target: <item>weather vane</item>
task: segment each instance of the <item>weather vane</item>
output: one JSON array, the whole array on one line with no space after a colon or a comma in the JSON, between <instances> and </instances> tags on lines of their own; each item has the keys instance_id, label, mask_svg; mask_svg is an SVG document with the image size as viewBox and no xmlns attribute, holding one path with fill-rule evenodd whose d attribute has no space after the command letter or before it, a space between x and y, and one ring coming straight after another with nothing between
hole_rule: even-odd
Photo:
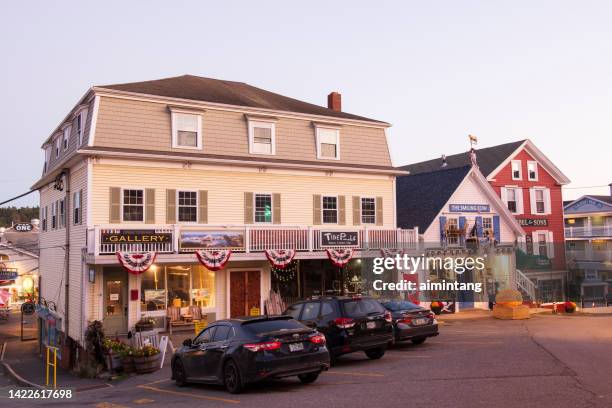
<instances>
[{"instance_id":1,"label":"weather vane","mask_svg":"<svg viewBox=\"0 0 612 408\"><path fill-rule=\"evenodd\" d=\"M470 144L470 160L472 165L478 167L477 162L476 151L474 146L477 144L478 140L476 136L469 134L468 136Z\"/></svg>"}]
</instances>

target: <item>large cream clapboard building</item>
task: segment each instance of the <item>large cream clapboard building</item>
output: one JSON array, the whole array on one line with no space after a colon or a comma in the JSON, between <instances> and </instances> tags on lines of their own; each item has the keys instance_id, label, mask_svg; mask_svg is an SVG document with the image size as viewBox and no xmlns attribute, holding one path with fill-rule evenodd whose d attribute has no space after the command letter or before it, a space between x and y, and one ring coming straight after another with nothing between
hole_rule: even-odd
<instances>
[{"instance_id":1,"label":"large cream clapboard building","mask_svg":"<svg viewBox=\"0 0 612 408\"><path fill-rule=\"evenodd\" d=\"M303 102L241 83L189 76L143 82L90 88L44 143L45 160L42 178L34 185L41 197L40 282L42 298L55 303L59 330L81 345L87 322L101 319L107 333L128 333L142 316L154 318L158 329L166 330L168 309L176 306L183 313L191 306L198 306L209 321L263 309L274 278L263 250L295 249L300 267L296 295L302 296L337 287L337 277L319 276L319 266L328 262L325 247L342 246L343 242L323 237L330 232L357 233L355 259L382 248L392 249L415 241L415 231L396 229L395 198L395 177L406 173L392 167L386 136L387 123L341 112L339 93L329 94L327 108ZM127 273L119 264L116 252L156 252L155 264L142 274ZM200 264L192 249L210 249L233 247L229 262L222 271L210 271ZM149 242L159 235L161 242Z\"/></svg>"}]
</instances>

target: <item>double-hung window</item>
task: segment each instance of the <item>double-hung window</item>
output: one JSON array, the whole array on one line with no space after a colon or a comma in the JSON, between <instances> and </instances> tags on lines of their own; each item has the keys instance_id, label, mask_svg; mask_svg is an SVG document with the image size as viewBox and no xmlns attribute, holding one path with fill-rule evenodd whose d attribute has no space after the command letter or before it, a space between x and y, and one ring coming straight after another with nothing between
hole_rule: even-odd
<instances>
[{"instance_id":1,"label":"double-hung window","mask_svg":"<svg viewBox=\"0 0 612 408\"><path fill-rule=\"evenodd\" d=\"M59 227L64 229L66 221L65 215L66 213L65 204L65 199L61 199L60 201L59 199Z\"/></svg>"},{"instance_id":2,"label":"double-hung window","mask_svg":"<svg viewBox=\"0 0 612 408\"><path fill-rule=\"evenodd\" d=\"M490 217L483 217L482 220L482 226L483 230L492 230L493 228L492 218Z\"/></svg>"},{"instance_id":3,"label":"double-hung window","mask_svg":"<svg viewBox=\"0 0 612 408\"><path fill-rule=\"evenodd\" d=\"M449 231L457 231L458 229L458 219L456 218L448 218L447 223L448 223L447 227ZM452 233L447 235L447 244L450 245L458 245L459 243L459 237L456 233Z\"/></svg>"},{"instance_id":4,"label":"double-hung window","mask_svg":"<svg viewBox=\"0 0 612 408\"><path fill-rule=\"evenodd\" d=\"M521 167L521 161L519 160L512 160L511 162L512 180L522 180Z\"/></svg>"},{"instance_id":5,"label":"double-hung window","mask_svg":"<svg viewBox=\"0 0 612 408\"><path fill-rule=\"evenodd\" d=\"M319 127L316 127L317 151L317 158L322 159L340 159L339 133L339 129Z\"/></svg>"},{"instance_id":6,"label":"double-hung window","mask_svg":"<svg viewBox=\"0 0 612 408\"><path fill-rule=\"evenodd\" d=\"M536 213L539 214L544 214L545 212L545 205L544 190L540 189L536 189L534 194L535 196L535 205Z\"/></svg>"},{"instance_id":7,"label":"double-hung window","mask_svg":"<svg viewBox=\"0 0 612 408\"><path fill-rule=\"evenodd\" d=\"M254 197L254 218L256 223L272 223L272 198L271 194L255 194Z\"/></svg>"},{"instance_id":8,"label":"double-hung window","mask_svg":"<svg viewBox=\"0 0 612 408\"><path fill-rule=\"evenodd\" d=\"M78 147L79 146L83 143L84 131L86 117L87 113L87 109L83 109L76 115L74 125L76 128L76 134L78 143Z\"/></svg>"},{"instance_id":9,"label":"double-hung window","mask_svg":"<svg viewBox=\"0 0 612 408\"><path fill-rule=\"evenodd\" d=\"M193 191L178 191L178 204L177 208L178 212L178 222L197 222L197 207L198 205L197 192Z\"/></svg>"},{"instance_id":10,"label":"double-hung window","mask_svg":"<svg viewBox=\"0 0 612 408\"><path fill-rule=\"evenodd\" d=\"M42 220L42 229L43 231L47 231L48 210L48 209L47 205L44 208L43 206L41 210L42 214L41 216Z\"/></svg>"},{"instance_id":11,"label":"double-hung window","mask_svg":"<svg viewBox=\"0 0 612 408\"><path fill-rule=\"evenodd\" d=\"M73 200L72 204L73 208L73 224L76 225L81 223L82 219L82 211L81 207L82 199L82 190L80 190L73 193Z\"/></svg>"},{"instance_id":12,"label":"double-hung window","mask_svg":"<svg viewBox=\"0 0 612 408\"><path fill-rule=\"evenodd\" d=\"M172 114L172 147L176 148L195 149L202 149L202 128L201 115L197 114L183 113L174 111Z\"/></svg>"},{"instance_id":13,"label":"double-hung window","mask_svg":"<svg viewBox=\"0 0 612 408\"><path fill-rule=\"evenodd\" d=\"M69 143L70 134L71 130L71 126L66 126L63 130L63 149L64 151L67 150Z\"/></svg>"},{"instance_id":14,"label":"double-hung window","mask_svg":"<svg viewBox=\"0 0 612 408\"><path fill-rule=\"evenodd\" d=\"M376 202L375 198L367 198L363 197L365 198L361 198L361 224L376 224Z\"/></svg>"},{"instance_id":15,"label":"double-hung window","mask_svg":"<svg viewBox=\"0 0 612 408\"><path fill-rule=\"evenodd\" d=\"M336 224L338 221L338 201L337 197L333 196L322 196L322 222L328 224Z\"/></svg>"},{"instance_id":16,"label":"double-hung window","mask_svg":"<svg viewBox=\"0 0 612 408\"><path fill-rule=\"evenodd\" d=\"M264 154L273 155L276 153L275 148L275 122L253 121L249 120L248 124L249 138L249 150L251 154Z\"/></svg>"},{"instance_id":17,"label":"double-hung window","mask_svg":"<svg viewBox=\"0 0 612 408\"><path fill-rule=\"evenodd\" d=\"M59 158L61 149L61 136L57 136L55 140L55 158Z\"/></svg>"},{"instance_id":18,"label":"double-hung window","mask_svg":"<svg viewBox=\"0 0 612 408\"><path fill-rule=\"evenodd\" d=\"M547 258L547 251L548 247L547 242L547 234L544 232L539 232L537 235L537 239L538 251L539 255L540 255Z\"/></svg>"},{"instance_id":19,"label":"double-hung window","mask_svg":"<svg viewBox=\"0 0 612 408\"><path fill-rule=\"evenodd\" d=\"M507 204L508 210L513 213L517 213L517 190L515 189L509 188L506 190Z\"/></svg>"},{"instance_id":20,"label":"double-hung window","mask_svg":"<svg viewBox=\"0 0 612 408\"><path fill-rule=\"evenodd\" d=\"M538 179L538 165L536 161L528 161L527 164L528 180L531 181L537 181Z\"/></svg>"},{"instance_id":21,"label":"double-hung window","mask_svg":"<svg viewBox=\"0 0 612 408\"><path fill-rule=\"evenodd\" d=\"M52 229L56 229L57 227L57 202L52 202L51 205L51 227Z\"/></svg>"},{"instance_id":22,"label":"double-hung window","mask_svg":"<svg viewBox=\"0 0 612 408\"><path fill-rule=\"evenodd\" d=\"M45 160L44 164L43 173L45 173L45 175L47 171L49 166L51 154L51 146L49 145L48 144L45 148Z\"/></svg>"},{"instance_id":23,"label":"double-hung window","mask_svg":"<svg viewBox=\"0 0 612 408\"><path fill-rule=\"evenodd\" d=\"M123 192L122 207L122 211L123 221L126 222L132 221L135 222L140 222L144 221L144 191L141 189L124 189Z\"/></svg>"}]
</instances>

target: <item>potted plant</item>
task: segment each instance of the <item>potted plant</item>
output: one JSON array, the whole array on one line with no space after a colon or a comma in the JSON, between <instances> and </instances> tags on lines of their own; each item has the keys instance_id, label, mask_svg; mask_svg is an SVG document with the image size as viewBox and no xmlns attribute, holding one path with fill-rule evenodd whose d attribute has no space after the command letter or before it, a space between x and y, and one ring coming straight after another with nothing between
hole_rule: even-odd
<instances>
[{"instance_id":1,"label":"potted plant","mask_svg":"<svg viewBox=\"0 0 612 408\"><path fill-rule=\"evenodd\" d=\"M155 325L155 319L154 319L150 317L143 317L136 323L135 327L137 332L150 331L154 329Z\"/></svg>"},{"instance_id":2,"label":"potted plant","mask_svg":"<svg viewBox=\"0 0 612 408\"><path fill-rule=\"evenodd\" d=\"M574 313L576 310L576 305L574 302L568 301L564 303L565 309L565 313Z\"/></svg>"},{"instance_id":3,"label":"potted plant","mask_svg":"<svg viewBox=\"0 0 612 408\"><path fill-rule=\"evenodd\" d=\"M110 371L114 370L118 370L122 368L122 356L121 354L125 346L123 343L117 340L108 339L104 339L103 344L103 348L107 356L108 360L108 367Z\"/></svg>"},{"instance_id":4,"label":"potted plant","mask_svg":"<svg viewBox=\"0 0 612 408\"><path fill-rule=\"evenodd\" d=\"M133 352L134 357L134 361L136 372L140 374L149 373L156 371L160 368L160 363L161 353L159 348L149 345L145 345L141 348L137 349Z\"/></svg>"},{"instance_id":5,"label":"potted plant","mask_svg":"<svg viewBox=\"0 0 612 408\"><path fill-rule=\"evenodd\" d=\"M440 316L443 306L442 302L438 301L432 301L430 307L433 313Z\"/></svg>"},{"instance_id":6,"label":"potted plant","mask_svg":"<svg viewBox=\"0 0 612 408\"><path fill-rule=\"evenodd\" d=\"M121 352L121 360L124 373L131 373L135 372L134 353L134 348L128 345L126 345Z\"/></svg>"}]
</instances>

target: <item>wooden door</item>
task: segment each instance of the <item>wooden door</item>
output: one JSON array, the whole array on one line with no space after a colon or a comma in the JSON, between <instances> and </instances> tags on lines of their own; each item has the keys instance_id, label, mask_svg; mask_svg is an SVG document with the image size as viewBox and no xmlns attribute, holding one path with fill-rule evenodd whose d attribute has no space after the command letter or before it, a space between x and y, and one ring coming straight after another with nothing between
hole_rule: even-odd
<instances>
[{"instance_id":1,"label":"wooden door","mask_svg":"<svg viewBox=\"0 0 612 408\"><path fill-rule=\"evenodd\" d=\"M117 334L122 334L127 332L127 275L124 269L120 268L105 268L103 273L104 277L104 317L103 324L104 330L107 336L111 336Z\"/></svg>"},{"instance_id":2,"label":"wooden door","mask_svg":"<svg viewBox=\"0 0 612 408\"><path fill-rule=\"evenodd\" d=\"M254 271L240 271L230 272L230 317L249 316L249 313L252 308L261 308L261 293L260 289L261 275L260 271Z\"/></svg>"}]
</instances>

